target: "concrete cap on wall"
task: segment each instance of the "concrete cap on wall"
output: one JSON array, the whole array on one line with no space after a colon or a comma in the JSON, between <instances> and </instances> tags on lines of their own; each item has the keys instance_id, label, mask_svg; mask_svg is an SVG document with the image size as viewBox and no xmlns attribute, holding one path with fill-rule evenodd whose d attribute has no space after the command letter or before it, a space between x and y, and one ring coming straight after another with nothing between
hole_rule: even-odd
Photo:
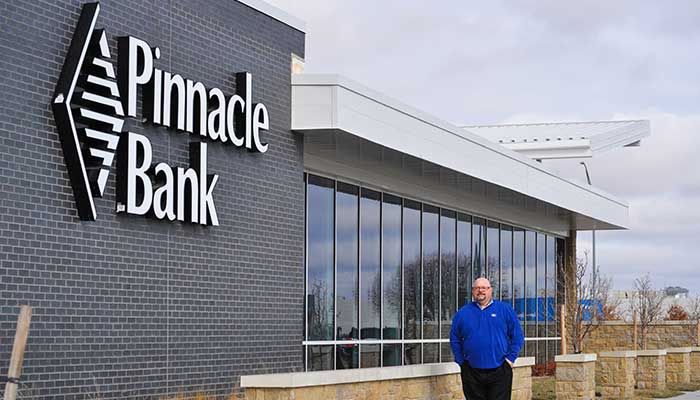
<instances>
[{"instance_id":1,"label":"concrete cap on wall","mask_svg":"<svg viewBox=\"0 0 700 400\"><path fill-rule=\"evenodd\" d=\"M636 351L605 351L598 353L599 357L620 358L630 358L638 356Z\"/></svg>"},{"instance_id":2,"label":"concrete cap on wall","mask_svg":"<svg viewBox=\"0 0 700 400\"><path fill-rule=\"evenodd\" d=\"M691 352L700 352L700 347L691 347Z\"/></svg>"},{"instance_id":3,"label":"concrete cap on wall","mask_svg":"<svg viewBox=\"0 0 700 400\"><path fill-rule=\"evenodd\" d=\"M596 361L597 359L597 355L593 353L586 353L584 354L575 354L559 355L555 356L555 362L559 363L560 362L580 362L578 363Z\"/></svg>"},{"instance_id":4,"label":"concrete cap on wall","mask_svg":"<svg viewBox=\"0 0 700 400\"><path fill-rule=\"evenodd\" d=\"M663 356L667 354L667 350L666 349L662 349L660 350L639 350L636 352L638 357L643 356Z\"/></svg>"},{"instance_id":5,"label":"concrete cap on wall","mask_svg":"<svg viewBox=\"0 0 700 400\"><path fill-rule=\"evenodd\" d=\"M521 358L517 358L514 364L514 367L524 367L531 366L535 365L535 357L519 357Z\"/></svg>"},{"instance_id":6,"label":"concrete cap on wall","mask_svg":"<svg viewBox=\"0 0 700 400\"><path fill-rule=\"evenodd\" d=\"M668 354L675 353L689 353L693 350L692 349L691 347L676 347L674 348L668 348L667 351Z\"/></svg>"}]
</instances>

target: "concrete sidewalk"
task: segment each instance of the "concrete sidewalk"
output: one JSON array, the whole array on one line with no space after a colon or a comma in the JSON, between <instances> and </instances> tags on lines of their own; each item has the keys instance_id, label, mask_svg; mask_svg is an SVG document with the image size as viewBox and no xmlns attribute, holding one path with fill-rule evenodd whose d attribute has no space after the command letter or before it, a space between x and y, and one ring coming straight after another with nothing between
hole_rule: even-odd
<instances>
[{"instance_id":1,"label":"concrete sidewalk","mask_svg":"<svg viewBox=\"0 0 700 400\"><path fill-rule=\"evenodd\" d=\"M700 391L696 391L694 392L687 392L683 394L678 396L672 397L669 399L682 400L700 400Z\"/></svg>"}]
</instances>

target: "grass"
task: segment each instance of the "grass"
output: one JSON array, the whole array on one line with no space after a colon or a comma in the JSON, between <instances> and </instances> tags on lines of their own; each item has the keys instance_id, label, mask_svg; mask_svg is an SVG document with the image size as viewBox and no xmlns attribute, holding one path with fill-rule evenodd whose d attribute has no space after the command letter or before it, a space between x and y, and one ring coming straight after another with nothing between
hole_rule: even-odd
<instances>
[{"instance_id":1,"label":"grass","mask_svg":"<svg viewBox=\"0 0 700 400\"><path fill-rule=\"evenodd\" d=\"M543 377L532 377L532 400L556 400L555 387L555 378L552 376L547 376Z\"/></svg>"}]
</instances>

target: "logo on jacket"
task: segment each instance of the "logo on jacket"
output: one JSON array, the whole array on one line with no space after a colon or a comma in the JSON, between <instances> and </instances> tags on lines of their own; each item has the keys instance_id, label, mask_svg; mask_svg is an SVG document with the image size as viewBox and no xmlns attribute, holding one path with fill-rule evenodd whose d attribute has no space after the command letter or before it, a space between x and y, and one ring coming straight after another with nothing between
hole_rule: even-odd
<instances>
[{"instance_id":1,"label":"logo on jacket","mask_svg":"<svg viewBox=\"0 0 700 400\"><path fill-rule=\"evenodd\" d=\"M497 316L494 312L493 314L492 312L491 317L495 317L494 318Z\"/></svg>"}]
</instances>

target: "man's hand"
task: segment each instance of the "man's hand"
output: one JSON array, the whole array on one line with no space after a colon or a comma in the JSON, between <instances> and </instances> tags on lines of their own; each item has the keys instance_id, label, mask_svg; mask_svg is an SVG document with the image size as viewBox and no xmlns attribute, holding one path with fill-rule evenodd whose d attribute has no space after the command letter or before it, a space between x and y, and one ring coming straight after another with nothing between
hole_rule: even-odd
<instances>
[{"instance_id":1,"label":"man's hand","mask_svg":"<svg viewBox=\"0 0 700 400\"><path fill-rule=\"evenodd\" d=\"M513 362L512 362L508 359L506 358L505 360L512 369L514 366Z\"/></svg>"}]
</instances>

